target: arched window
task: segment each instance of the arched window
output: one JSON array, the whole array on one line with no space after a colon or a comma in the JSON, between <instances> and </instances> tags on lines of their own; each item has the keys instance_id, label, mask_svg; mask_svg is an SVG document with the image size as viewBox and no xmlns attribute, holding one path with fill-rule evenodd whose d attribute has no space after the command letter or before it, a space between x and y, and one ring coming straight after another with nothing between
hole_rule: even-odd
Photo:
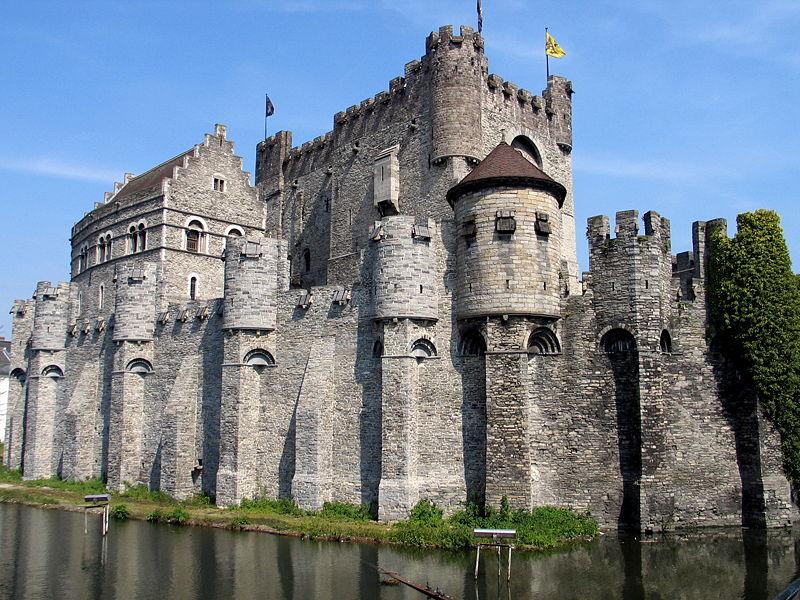
<instances>
[{"instance_id":1,"label":"arched window","mask_svg":"<svg viewBox=\"0 0 800 600\"><path fill-rule=\"evenodd\" d=\"M264 367L274 365L275 361L272 355L268 351L261 349L256 349L251 351L245 356L244 363L247 365L255 367Z\"/></svg>"},{"instance_id":2,"label":"arched window","mask_svg":"<svg viewBox=\"0 0 800 600\"><path fill-rule=\"evenodd\" d=\"M25 381L26 375L24 370L20 368L16 368L10 372L10 377L17 381L20 385L24 385Z\"/></svg>"},{"instance_id":3,"label":"arched window","mask_svg":"<svg viewBox=\"0 0 800 600\"><path fill-rule=\"evenodd\" d=\"M137 228L138 240L138 251L144 251L146 248L146 242L147 232L144 224L140 223Z\"/></svg>"},{"instance_id":4,"label":"arched window","mask_svg":"<svg viewBox=\"0 0 800 600\"><path fill-rule=\"evenodd\" d=\"M620 328L616 328L610 330L603 335L600 342L601 351L608 353L630 353L636 351L636 343L632 334L626 330Z\"/></svg>"},{"instance_id":5,"label":"arched window","mask_svg":"<svg viewBox=\"0 0 800 600\"><path fill-rule=\"evenodd\" d=\"M486 352L487 348L485 339L477 329L471 329L462 334L461 347L461 354L465 356L483 356Z\"/></svg>"},{"instance_id":6,"label":"arched window","mask_svg":"<svg viewBox=\"0 0 800 600\"><path fill-rule=\"evenodd\" d=\"M152 365L149 361L145 359L138 358L129 362L126 369L128 372L135 373L142 375L152 373L153 369Z\"/></svg>"},{"instance_id":7,"label":"arched window","mask_svg":"<svg viewBox=\"0 0 800 600\"><path fill-rule=\"evenodd\" d=\"M382 341L378 338L373 345L372 356L375 358L379 358L383 356L384 349Z\"/></svg>"},{"instance_id":8,"label":"arched window","mask_svg":"<svg viewBox=\"0 0 800 600\"><path fill-rule=\"evenodd\" d=\"M311 269L311 256L310 251L309 249L305 249L303 253L303 260L304 268L305 272L309 272Z\"/></svg>"},{"instance_id":9,"label":"arched window","mask_svg":"<svg viewBox=\"0 0 800 600\"><path fill-rule=\"evenodd\" d=\"M418 359L430 358L437 355L435 347L431 341L424 338L420 338L412 343L410 351L410 355Z\"/></svg>"},{"instance_id":10,"label":"arched window","mask_svg":"<svg viewBox=\"0 0 800 600\"><path fill-rule=\"evenodd\" d=\"M104 308L104 286L102 283L99 287L98 298L98 309L101 310Z\"/></svg>"},{"instance_id":11,"label":"arched window","mask_svg":"<svg viewBox=\"0 0 800 600\"><path fill-rule=\"evenodd\" d=\"M128 251L132 254L138 252L138 234L135 226L132 225L129 229L128 239Z\"/></svg>"},{"instance_id":12,"label":"arched window","mask_svg":"<svg viewBox=\"0 0 800 600\"><path fill-rule=\"evenodd\" d=\"M45 367L42 371L42 376L47 378L56 379L62 378L64 375L62 369L56 365L50 365Z\"/></svg>"},{"instance_id":13,"label":"arched window","mask_svg":"<svg viewBox=\"0 0 800 600\"><path fill-rule=\"evenodd\" d=\"M671 337L668 331L664 329L661 334L660 339L660 346L661 352L666 353L672 353L672 342Z\"/></svg>"},{"instance_id":14,"label":"arched window","mask_svg":"<svg viewBox=\"0 0 800 600\"><path fill-rule=\"evenodd\" d=\"M242 237L243 235L242 231L238 228L236 227L231 227L226 234L226 237Z\"/></svg>"},{"instance_id":15,"label":"arched window","mask_svg":"<svg viewBox=\"0 0 800 600\"><path fill-rule=\"evenodd\" d=\"M197 294L197 279L196 275L189 278L189 296L190 300L196 300Z\"/></svg>"},{"instance_id":16,"label":"arched window","mask_svg":"<svg viewBox=\"0 0 800 600\"><path fill-rule=\"evenodd\" d=\"M85 271L88 267L88 258L89 252L88 245L84 245L81 249L79 254L78 263L78 273Z\"/></svg>"},{"instance_id":17,"label":"arched window","mask_svg":"<svg viewBox=\"0 0 800 600\"><path fill-rule=\"evenodd\" d=\"M98 241L96 249L96 264L102 263L106 261L106 243L105 238L101 236Z\"/></svg>"},{"instance_id":18,"label":"arched window","mask_svg":"<svg viewBox=\"0 0 800 600\"><path fill-rule=\"evenodd\" d=\"M517 150L530 162L541 168L542 166L542 161L540 153L534 143L528 138L526 136L520 135L513 140L511 146Z\"/></svg>"},{"instance_id":19,"label":"arched window","mask_svg":"<svg viewBox=\"0 0 800 600\"><path fill-rule=\"evenodd\" d=\"M189 221L186 232L186 251L194 253L200 253L204 252L205 229L202 223L196 219Z\"/></svg>"},{"instance_id":20,"label":"arched window","mask_svg":"<svg viewBox=\"0 0 800 600\"><path fill-rule=\"evenodd\" d=\"M105 236L105 247L106 261L111 260L112 256L112 237L110 233Z\"/></svg>"},{"instance_id":21,"label":"arched window","mask_svg":"<svg viewBox=\"0 0 800 600\"><path fill-rule=\"evenodd\" d=\"M532 354L549 355L561 353L561 348L558 339L553 331L546 327L541 327L534 330L531 334L528 341L527 348L528 353Z\"/></svg>"}]
</instances>

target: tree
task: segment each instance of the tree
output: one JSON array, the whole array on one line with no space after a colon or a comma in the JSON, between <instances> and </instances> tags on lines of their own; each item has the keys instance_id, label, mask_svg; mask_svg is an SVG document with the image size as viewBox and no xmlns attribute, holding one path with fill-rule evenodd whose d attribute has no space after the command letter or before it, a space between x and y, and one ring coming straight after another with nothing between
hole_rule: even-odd
<instances>
[{"instance_id":1,"label":"tree","mask_svg":"<svg viewBox=\"0 0 800 600\"><path fill-rule=\"evenodd\" d=\"M800 483L800 404L797 399L800 392L800 280L793 272L779 217L774 211L759 210L737 216L737 233L731 240L720 226L707 231L709 243L708 288L711 317L716 339L726 353L751 380L761 405L780 433L785 471L793 483Z\"/></svg>"}]
</instances>

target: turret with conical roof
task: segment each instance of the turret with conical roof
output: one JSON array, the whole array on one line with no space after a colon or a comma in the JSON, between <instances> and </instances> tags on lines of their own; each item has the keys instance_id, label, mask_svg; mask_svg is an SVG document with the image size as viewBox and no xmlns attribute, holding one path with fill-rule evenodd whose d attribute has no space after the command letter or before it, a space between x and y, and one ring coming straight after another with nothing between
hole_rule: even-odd
<instances>
[{"instance_id":1,"label":"turret with conical roof","mask_svg":"<svg viewBox=\"0 0 800 600\"><path fill-rule=\"evenodd\" d=\"M448 192L447 197L454 210L458 230L457 253L458 275L456 309L458 318L499 315L559 316L559 277L562 228L560 211L567 190L506 143L501 142L478 166Z\"/></svg>"}]
</instances>

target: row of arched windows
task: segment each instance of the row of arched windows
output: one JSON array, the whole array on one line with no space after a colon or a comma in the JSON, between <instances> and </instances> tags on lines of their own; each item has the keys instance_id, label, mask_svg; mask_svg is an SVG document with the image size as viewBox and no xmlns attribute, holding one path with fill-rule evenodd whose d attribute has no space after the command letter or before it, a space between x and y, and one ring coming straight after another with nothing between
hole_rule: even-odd
<instances>
[{"instance_id":1,"label":"row of arched windows","mask_svg":"<svg viewBox=\"0 0 800 600\"><path fill-rule=\"evenodd\" d=\"M622 328L614 328L605 333L600 340L600 347L601 351L611 354L624 353L631 353L637 350L636 340L630 332ZM659 348L662 353L673 353L673 348L671 336L668 330L664 329L660 335L659 344Z\"/></svg>"},{"instance_id":2,"label":"row of arched windows","mask_svg":"<svg viewBox=\"0 0 800 600\"><path fill-rule=\"evenodd\" d=\"M128 254L134 254L146 250L147 246L147 229L144 223L140 223L137 225L131 225L128 232Z\"/></svg>"},{"instance_id":3,"label":"row of arched windows","mask_svg":"<svg viewBox=\"0 0 800 600\"><path fill-rule=\"evenodd\" d=\"M183 249L193 253L208 253L206 225L198 218L192 218L188 223L184 231ZM129 227L126 239L125 254L134 254L143 252L148 249L147 238L147 226L143 221ZM95 265L110 261L113 257L112 235L109 231L98 238L95 251ZM89 256L90 252L88 244L83 244L77 258L77 273L83 273L89 266ZM225 234L226 239L230 237L242 237L244 232L238 227L231 227ZM306 270L310 270L310 254L306 261Z\"/></svg>"}]
</instances>

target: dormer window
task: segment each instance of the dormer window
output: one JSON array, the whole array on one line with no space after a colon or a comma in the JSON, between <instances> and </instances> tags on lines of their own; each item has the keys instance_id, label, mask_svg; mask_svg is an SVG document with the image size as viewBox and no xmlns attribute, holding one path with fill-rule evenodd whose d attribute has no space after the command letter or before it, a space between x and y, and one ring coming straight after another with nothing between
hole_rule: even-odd
<instances>
[{"instance_id":1,"label":"dormer window","mask_svg":"<svg viewBox=\"0 0 800 600\"><path fill-rule=\"evenodd\" d=\"M217 177L213 177L213 187L214 191L220 192L224 192L225 190L225 180L221 178Z\"/></svg>"}]
</instances>

